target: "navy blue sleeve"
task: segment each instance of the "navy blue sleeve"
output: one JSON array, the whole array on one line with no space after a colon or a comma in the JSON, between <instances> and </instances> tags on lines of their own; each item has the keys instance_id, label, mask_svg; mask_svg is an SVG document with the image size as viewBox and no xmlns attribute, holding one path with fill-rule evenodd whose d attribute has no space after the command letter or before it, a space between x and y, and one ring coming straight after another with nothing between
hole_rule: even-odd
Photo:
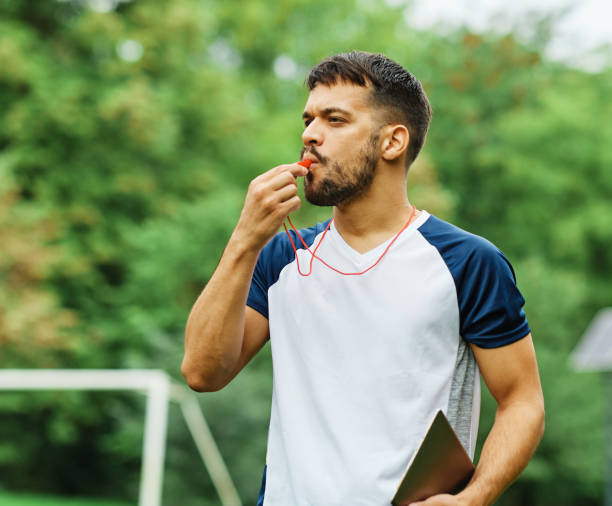
<instances>
[{"instance_id":1,"label":"navy blue sleeve","mask_svg":"<svg viewBox=\"0 0 612 506\"><path fill-rule=\"evenodd\" d=\"M269 315L268 300L268 290L278 279L283 268L295 260L295 253L286 233L284 231L277 234L261 251L255 267L247 300L247 306L251 307L268 319ZM299 231L302 238L310 248L316 236L324 230L330 220L323 223L318 223L312 227ZM293 242L298 249L305 248L293 230L289 230Z\"/></svg>"},{"instance_id":2,"label":"navy blue sleeve","mask_svg":"<svg viewBox=\"0 0 612 506\"><path fill-rule=\"evenodd\" d=\"M526 336L530 331L523 308L525 301L517 287L514 271L504 254L487 241L469 253L458 283L458 297L461 319L461 334L468 341L485 348L499 347L513 342Z\"/></svg>"},{"instance_id":3,"label":"navy blue sleeve","mask_svg":"<svg viewBox=\"0 0 612 506\"><path fill-rule=\"evenodd\" d=\"M292 260L288 255L287 240L286 234L283 232L278 234L264 247L260 253L255 267L247 300L247 305L262 314L265 318L269 318L268 305L268 290L277 280L283 266Z\"/></svg>"},{"instance_id":4,"label":"navy blue sleeve","mask_svg":"<svg viewBox=\"0 0 612 506\"><path fill-rule=\"evenodd\" d=\"M501 251L488 241L478 236L468 233L432 216L419 229L424 237L437 248L451 273L456 286L460 317L460 333L465 340L484 348L493 348L506 345L525 337L530 331L523 308L525 301L517 287L514 271L508 260Z\"/></svg>"},{"instance_id":5,"label":"navy blue sleeve","mask_svg":"<svg viewBox=\"0 0 612 506\"><path fill-rule=\"evenodd\" d=\"M261 253L260 253L251 282L251 284L246 304L257 311L265 317L268 318L268 308L267 291L270 286L265 275L266 270L261 260Z\"/></svg>"}]
</instances>

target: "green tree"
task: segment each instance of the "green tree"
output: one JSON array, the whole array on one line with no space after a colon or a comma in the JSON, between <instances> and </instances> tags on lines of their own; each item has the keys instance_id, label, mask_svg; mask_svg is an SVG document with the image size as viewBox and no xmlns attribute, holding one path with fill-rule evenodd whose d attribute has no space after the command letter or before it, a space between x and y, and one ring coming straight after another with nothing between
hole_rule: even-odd
<instances>
[{"instance_id":1,"label":"green tree","mask_svg":"<svg viewBox=\"0 0 612 506\"><path fill-rule=\"evenodd\" d=\"M590 75L543 59L539 35L532 43L520 43L513 37L458 31L444 36L408 29L400 8L377 2L286 0L272 9L263 1L184 0L123 2L108 12L96 12L80 1L42 2L0 0L0 276L0 337L4 367L160 367L179 380L183 328L189 308L212 273L239 214L248 181L271 166L295 160L300 149L301 111L307 94L301 82L311 65L329 54L356 48L384 52L403 64L425 83L435 114L425 150L409 177L409 194L416 204L494 241L513 261L536 343L548 411L548 426L544 441L523 476L500 500L500 504L596 504L602 500L601 389L596 376L575 374L567 364L568 355L598 306L611 305L612 252L610 150L610 70ZM103 394L1 395L2 433L12 437L0 441L0 485L13 488L134 498L137 490L143 407L138 397ZM254 503L263 467L271 386L270 350L267 346L224 392L202 395L202 405L246 504ZM171 411L165 504L217 504L216 495L176 411ZM331 210L304 206L293 221L303 225L326 218ZM482 437L493 421L494 403L486 397L481 421ZM47 440L44 449L32 432ZM35 478L23 479L35 467Z\"/></svg>"}]
</instances>

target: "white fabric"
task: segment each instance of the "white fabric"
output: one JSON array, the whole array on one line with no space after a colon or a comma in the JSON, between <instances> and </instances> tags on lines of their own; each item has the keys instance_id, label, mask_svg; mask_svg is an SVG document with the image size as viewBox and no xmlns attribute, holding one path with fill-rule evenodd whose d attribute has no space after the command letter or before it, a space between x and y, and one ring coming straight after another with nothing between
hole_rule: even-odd
<instances>
[{"instance_id":1,"label":"white fabric","mask_svg":"<svg viewBox=\"0 0 612 506\"><path fill-rule=\"evenodd\" d=\"M423 212L395 242L379 265L362 276L341 276L314 260L312 276L299 276L294 260L283 267L277 282L268 290L270 334L274 368L274 386L267 458L267 471L264 506L314 505L319 506L388 506L406 466L437 409L446 409L459 341L459 313L455 283L439 252L416 229L428 219L428 213ZM361 255L346 244L333 225L316 253L327 262L346 272L361 271L377 260L387 244ZM297 254L302 271L308 271L310 253L302 248ZM474 418L472 430L477 427L478 413ZM321 240L318 234L313 246ZM469 441L477 440L475 432Z\"/></svg>"}]
</instances>

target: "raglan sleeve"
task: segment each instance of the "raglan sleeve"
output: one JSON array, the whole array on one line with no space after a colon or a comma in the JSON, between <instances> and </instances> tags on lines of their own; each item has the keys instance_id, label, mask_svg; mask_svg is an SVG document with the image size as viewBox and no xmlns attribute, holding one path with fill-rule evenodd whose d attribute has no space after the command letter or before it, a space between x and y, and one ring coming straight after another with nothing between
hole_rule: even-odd
<instances>
[{"instance_id":1,"label":"raglan sleeve","mask_svg":"<svg viewBox=\"0 0 612 506\"><path fill-rule=\"evenodd\" d=\"M252 278L246 305L261 313L265 318L269 319L268 294L269 287L278 279L279 264L281 264L284 251L282 240L282 236L277 235L263 248L259 255Z\"/></svg>"},{"instance_id":2,"label":"raglan sleeve","mask_svg":"<svg viewBox=\"0 0 612 506\"><path fill-rule=\"evenodd\" d=\"M525 301L517 286L514 270L505 255L488 241L483 240L468 253L458 290L459 299L461 334L467 341L484 348L500 347L516 341L528 335L530 330L523 308Z\"/></svg>"}]
</instances>

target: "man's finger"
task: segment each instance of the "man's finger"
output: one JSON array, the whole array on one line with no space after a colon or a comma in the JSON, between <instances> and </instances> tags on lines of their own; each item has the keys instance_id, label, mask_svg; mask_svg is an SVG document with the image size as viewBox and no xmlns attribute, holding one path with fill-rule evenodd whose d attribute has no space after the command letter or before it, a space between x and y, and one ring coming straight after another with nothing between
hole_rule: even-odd
<instances>
[{"instance_id":1,"label":"man's finger","mask_svg":"<svg viewBox=\"0 0 612 506\"><path fill-rule=\"evenodd\" d=\"M289 172L295 177L304 176L308 173L308 169L299 165L296 163L292 164L286 164L275 167L259 175L257 179L261 181L267 181L271 179L284 172Z\"/></svg>"},{"instance_id":2,"label":"man's finger","mask_svg":"<svg viewBox=\"0 0 612 506\"><path fill-rule=\"evenodd\" d=\"M286 170L276 175L273 179L270 180L269 184L271 189L276 190L280 189L288 185L292 185L297 186L297 182L295 176Z\"/></svg>"},{"instance_id":3,"label":"man's finger","mask_svg":"<svg viewBox=\"0 0 612 506\"><path fill-rule=\"evenodd\" d=\"M297 185L287 185L275 191L275 196L279 202L284 202L288 200L297 194Z\"/></svg>"},{"instance_id":4,"label":"man's finger","mask_svg":"<svg viewBox=\"0 0 612 506\"><path fill-rule=\"evenodd\" d=\"M308 174L309 170L306 168L296 163L292 164L286 165L285 166L294 176L295 177L304 176Z\"/></svg>"},{"instance_id":5,"label":"man's finger","mask_svg":"<svg viewBox=\"0 0 612 506\"><path fill-rule=\"evenodd\" d=\"M297 195L282 203L281 205L285 214L287 215L294 211L296 211L301 205L301 201L300 197Z\"/></svg>"}]
</instances>

